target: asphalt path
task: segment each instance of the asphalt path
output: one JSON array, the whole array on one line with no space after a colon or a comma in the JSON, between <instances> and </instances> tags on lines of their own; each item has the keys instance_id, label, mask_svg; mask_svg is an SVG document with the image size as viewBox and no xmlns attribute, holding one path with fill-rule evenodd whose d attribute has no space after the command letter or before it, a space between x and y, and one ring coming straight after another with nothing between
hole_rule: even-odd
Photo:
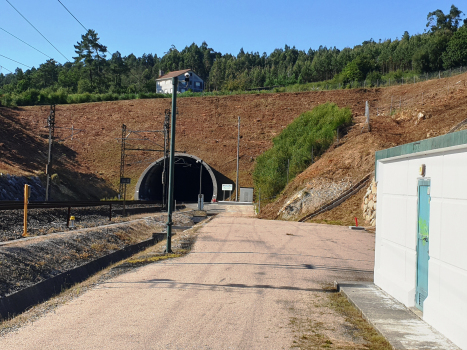
<instances>
[{"instance_id":1,"label":"asphalt path","mask_svg":"<svg viewBox=\"0 0 467 350\"><path fill-rule=\"evenodd\" d=\"M352 231L345 227L292 222L260 220L252 218L252 206L230 206L202 228L191 253L181 258L150 264L102 283L36 321L0 338L0 349L220 349L290 349L295 337L290 323L291 312L290 303L324 293L323 286L337 280L372 280L374 260L374 235L360 231Z\"/></svg>"}]
</instances>

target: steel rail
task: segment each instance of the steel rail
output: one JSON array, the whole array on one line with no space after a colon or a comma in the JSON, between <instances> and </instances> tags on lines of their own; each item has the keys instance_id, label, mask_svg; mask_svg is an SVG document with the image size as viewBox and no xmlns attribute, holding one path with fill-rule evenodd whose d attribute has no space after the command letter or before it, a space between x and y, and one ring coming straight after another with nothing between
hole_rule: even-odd
<instances>
[{"instance_id":1,"label":"steel rail","mask_svg":"<svg viewBox=\"0 0 467 350\"><path fill-rule=\"evenodd\" d=\"M30 209L41 209L43 208L52 209L64 208L93 207L115 205L123 205L123 201L119 200L110 200L108 201L67 201L59 202L61 201L51 202L29 202L28 207ZM24 203L21 201L0 201L0 211L5 210L15 210L24 208ZM162 204L162 201L154 201L135 200L131 201L126 201L126 205L139 205L144 204L149 205L158 204Z\"/></svg>"}]
</instances>

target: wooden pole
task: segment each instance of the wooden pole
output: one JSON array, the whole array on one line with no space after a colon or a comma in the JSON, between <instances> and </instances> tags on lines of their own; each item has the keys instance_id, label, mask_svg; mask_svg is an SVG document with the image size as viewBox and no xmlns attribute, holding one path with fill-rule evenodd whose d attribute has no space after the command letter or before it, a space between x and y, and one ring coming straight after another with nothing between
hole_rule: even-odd
<instances>
[{"instance_id":1,"label":"wooden pole","mask_svg":"<svg viewBox=\"0 0 467 350\"><path fill-rule=\"evenodd\" d=\"M27 237L28 236L27 229L27 219L28 207L29 189L29 185L25 184L24 187L24 213L23 232L23 237Z\"/></svg>"}]
</instances>

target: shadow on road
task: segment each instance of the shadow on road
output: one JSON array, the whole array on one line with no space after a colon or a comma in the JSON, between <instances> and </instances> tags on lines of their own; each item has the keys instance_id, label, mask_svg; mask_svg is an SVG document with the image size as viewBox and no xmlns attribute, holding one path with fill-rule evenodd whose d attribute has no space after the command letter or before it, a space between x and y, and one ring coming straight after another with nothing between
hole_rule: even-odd
<instances>
[{"instance_id":1,"label":"shadow on road","mask_svg":"<svg viewBox=\"0 0 467 350\"><path fill-rule=\"evenodd\" d=\"M132 284L130 285L139 284L154 284L153 288L186 289L198 289L205 290L207 289L214 290L218 288L230 288L253 289L266 289L279 290L302 291L325 293L335 293L338 291L333 289L329 290L318 288L303 288L291 286L283 286L261 285L231 284L216 284L194 283L176 282L178 281L167 279L155 279L151 280L134 282L106 282L101 285L107 288L120 288L111 284ZM111 285L113 286L106 286Z\"/></svg>"}]
</instances>

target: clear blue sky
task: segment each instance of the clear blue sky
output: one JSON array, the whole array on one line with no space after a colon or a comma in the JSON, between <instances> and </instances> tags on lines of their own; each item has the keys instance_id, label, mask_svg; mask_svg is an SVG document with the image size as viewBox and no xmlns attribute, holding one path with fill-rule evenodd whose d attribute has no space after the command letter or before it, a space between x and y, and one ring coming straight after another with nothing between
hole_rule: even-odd
<instances>
[{"instance_id":1,"label":"clear blue sky","mask_svg":"<svg viewBox=\"0 0 467 350\"><path fill-rule=\"evenodd\" d=\"M162 56L173 44L180 50L194 42L199 45L204 41L216 51L237 55L241 47L246 51L271 53L275 48L283 48L285 44L301 50L316 49L321 45L340 48L351 47L371 38L375 40L401 37L405 29L411 34L422 33L425 28L427 13L439 9L448 12L453 1L438 0L394 1L294 0L243 0L193 1L181 0L175 1L145 0L60 0L86 28L93 29L98 33L102 44L106 45L111 53L119 50L124 56L132 53L139 57L144 53L153 53ZM85 31L69 14L57 0L8 0L55 46L70 60L75 55L73 46ZM11 7L6 0L0 0L0 28L6 30L63 64L67 61ZM0 54L30 66L37 67L49 59L1 30L0 31ZM0 56L0 65L12 71L19 67L28 69ZM467 12L467 5L463 0L454 4L462 11Z\"/></svg>"}]
</instances>

